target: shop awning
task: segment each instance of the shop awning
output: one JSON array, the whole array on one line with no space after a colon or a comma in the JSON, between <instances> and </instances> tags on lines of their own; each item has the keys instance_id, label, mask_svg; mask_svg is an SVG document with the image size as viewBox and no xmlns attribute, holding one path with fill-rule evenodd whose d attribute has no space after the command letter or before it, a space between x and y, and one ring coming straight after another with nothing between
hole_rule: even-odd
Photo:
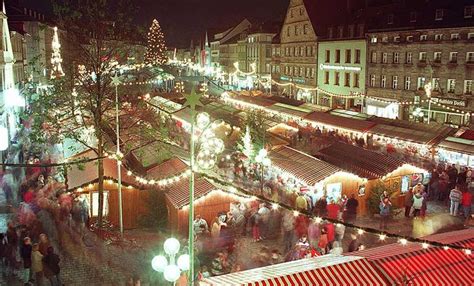
<instances>
[{"instance_id":1,"label":"shop awning","mask_svg":"<svg viewBox=\"0 0 474 286\"><path fill-rule=\"evenodd\" d=\"M246 285L250 286L291 285L389 285L384 277L364 258L353 256L344 256L326 255L318 257L305 259L273 265L225 275L208 278L203 280L201 285L223 286L224 285Z\"/></svg>"},{"instance_id":2,"label":"shop awning","mask_svg":"<svg viewBox=\"0 0 474 286\"><path fill-rule=\"evenodd\" d=\"M348 144L337 142L319 151L318 157L323 160L341 168L351 173L357 174L360 177L370 179L380 178L392 172L407 163L391 156L368 150L363 148Z\"/></svg>"},{"instance_id":3,"label":"shop awning","mask_svg":"<svg viewBox=\"0 0 474 286\"><path fill-rule=\"evenodd\" d=\"M405 285L472 285L474 270L474 260L472 255L467 255L463 251L451 249L446 250L438 247L431 247L427 249L423 249L419 243L410 243L405 246L398 244L393 244L357 252L351 254L365 257L383 274L388 278L392 285L403 285L403 279L409 280ZM427 240L458 245L471 248L474 243L474 232L470 229L466 230L450 232L446 234L434 235L425 237Z\"/></svg>"},{"instance_id":4,"label":"shop awning","mask_svg":"<svg viewBox=\"0 0 474 286\"><path fill-rule=\"evenodd\" d=\"M275 101L262 97L254 97L242 95L240 95L233 93L228 93L230 94L232 99L237 100L244 102L249 103L260 106L265 107L271 106L272 105L276 103Z\"/></svg>"},{"instance_id":5,"label":"shop awning","mask_svg":"<svg viewBox=\"0 0 474 286\"><path fill-rule=\"evenodd\" d=\"M276 102L284 104L293 106L297 106L301 107L304 103L305 105L305 101L298 100L286 97L280 96L271 96L267 98Z\"/></svg>"},{"instance_id":6,"label":"shop awning","mask_svg":"<svg viewBox=\"0 0 474 286\"><path fill-rule=\"evenodd\" d=\"M470 140L454 137L447 137L445 140L441 141L438 145L438 147L451 151L465 154L474 155L474 140Z\"/></svg>"},{"instance_id":7,"label":"shop awning","mask_svg":"<svg viewBox=\"0 0 474 286\"><path fill-rule=\"evenodd\" d=\"M342 169L304 153L286 146L276 148L269 153L272 166L273 166L293 176L311 186L312 186L337 172L342 171Z\"/></svg>"},{"instance_id":8,"label":"shop awning","mask_svg":"<svg viewBox=\"0 0 474 286\"><path fill-rule=\"evenodd\" d=\"M308 109L293 106L281 103L277 103L267 108L271 110L293 116L297 117L302 118L311 113L312 111Z\"/></svg>"},{"instance_id":9,"label":"shop awning","mask_svg":"<svg viewBox=\"0 0 474 286\"><path fill-rule=\"evenodd\" d=\"M171 100L164 98L160 96L156 96L149 100L150 105L160 110L162 110L168 113L172 113L177 111L183 108L184 107L180 104Z\"/></svg>"},{"instance_id":10,"label":"shop awning","mask_svg":"<svg viewBox=\"0 0 474 286\"><path fill-rule=\"evenodd\" d=\"M178 209L183 207L189 205L189 179L182 179L182 180L168 187L168 192L167 190L166 196L172 204L172 205ZM194 199L196 200L208 194L213 191L219 189L207 180L203 178L196 178L194 186Z\"/></svg>"},{"instance_id":11,"label":"shop awning","mask_svg":"<svg viewBox=\"0 0 474 286\"><path fill-rule=\"evenodd\" d=\"M335 129L340 128L354 131L364 133L372 129L375 125L375 123L369 121L365 121L351 118L343 117L324 112L318 112L316 111L311 113L304 117L306 120L325 125L329 125Z\"/></svg>"}]
</instances>

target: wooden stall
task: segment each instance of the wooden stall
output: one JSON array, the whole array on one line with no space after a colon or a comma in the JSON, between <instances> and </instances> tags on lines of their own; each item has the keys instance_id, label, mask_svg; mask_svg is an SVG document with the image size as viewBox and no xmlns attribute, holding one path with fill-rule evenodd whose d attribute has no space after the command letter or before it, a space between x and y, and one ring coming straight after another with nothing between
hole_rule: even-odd
<instances>
[{"instance_id":1,"label":"wooden stall","mask_svg":"<svg viewBox=\"0 0 474 286\"><path fill-rule=\"evenodd\" d=\"M206 220L209 226L211 225L213 219L220 213L230 211L230 207L231 203L238 202L239 198L229 193L220 190L206 179L202 178L197 178L195 181L195 193L194 200L195 215L201 215L202 218ZM168 216L169 226L172 232L187 235L188 231L189 197L189 180L183 180L169 186L166 195L166 201L168 212Z\"/></svg>"},{"instance_id":2,"label":"wooden stall","mask_svg":"<svg viewBox=\"0 0 474 286\"><path fill-rule=\"evenodd\" d=\"M78 195L83 195L89 204L90 216L93 222L98 214L98 180L97 161L91 161L80 166L75 165L67 172L67 182L68 190L73 192ZM134 178L127 175L127 170L123 167L121 172L122 180L123 223L125 229L132 229L138 227L139 218L147 212L145 201L148 199L149 191L135 184ZM113 225L119 226L119 206L117 176L117 166L115 160L107 158L103 160L104 166L104 205L103 209L104 215ZM92 150L88 150L75 156L82 159L95 158L96 156Z\"/></svg>"},{"instance_id":3,"label":"wooden stall","mask_svg":"<svg viewBox=\"0 0 474 286\"><path fill-rule=\"evenodd\" d=\"M366 213L366 202L371 193L371 189L380 181L385 183L389 187L396 191L393 201L399 207L403 206L404 201L404 197L409 187L423 181L426 170L419 168L404 161L381 153L368 150L363 148L348 144L337 142L326 148L320 150L317 156L321 159L338 167L346 171L366 179L358 184L347 185L351 190L346 193L355 194L359 199L359 207L362 214Z\"/></svg>"}]
</instances>

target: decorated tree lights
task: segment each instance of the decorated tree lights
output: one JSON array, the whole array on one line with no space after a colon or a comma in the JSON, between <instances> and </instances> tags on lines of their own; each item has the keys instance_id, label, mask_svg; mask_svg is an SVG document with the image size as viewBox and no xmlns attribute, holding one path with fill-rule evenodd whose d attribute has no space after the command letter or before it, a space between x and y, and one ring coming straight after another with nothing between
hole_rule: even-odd
<instances>
[{"instance_id":1,"label":"decorated tree lights","mask_svg":"<svg viewBox=\"0 0 474 286\"><path fill-rule=\"evenodd\" d=\"M158 21L154 19L150 28L148 34L147 46L145 56L145 63L150 64L156 66L165 64L167 61L166 52L166 48L164 36Z\"/></svg>"},{"instance_id":2,"label":"decorated tree lights","mask_svg":"<svg viewBox=\"0 0 474 286\"><path fill-rule=\"evenodd\" d=\"M240 144L238 146L240 150L248 159L249 160L253 160L254 153L254 149L250 132L250 129L247 125L246 130L246 131L243 137L242 138L242 143L238 143Z\"/></svg>"},{"instance_id":3,"label":"decorated tree lights","mask_svg":"<svg viewBox=\"0 0 474 286\"><path fill-rule=\"evenodd\" d=\"M52 44L52 48L53 52L52 51L51 65L52 63L51 79L57 78L61 77L65 75L62 68L62 59L60 50L61 46L60 41L59 43L58 31L57 33L58 28L54 26L54 31Z\"/></svg>"}]
</instances>

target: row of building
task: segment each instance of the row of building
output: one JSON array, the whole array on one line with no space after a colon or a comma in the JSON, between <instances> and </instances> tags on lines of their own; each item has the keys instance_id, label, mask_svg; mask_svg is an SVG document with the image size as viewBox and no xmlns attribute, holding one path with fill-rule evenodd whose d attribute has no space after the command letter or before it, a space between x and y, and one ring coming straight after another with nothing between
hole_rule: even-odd
<instances>
[{"instance_id":1,"label":"row of building","mask_svg":"<svg viewBox=\"0 0 474 286\"><path fill-rule=\"evenodd\" d=\"M251 22L246 19L231 28L212 34L199 46L178 53L178 57L199 62L204 66L220 67L223 71L233 75L226 80L238 88L249 88L262 87L272 79L271 92L329 107L349 109L383 117L444 123L458 126L469 125L474 104L472 99L474 58L474 0L445 1L439 0L336 0L331 2L319 0L290 0L284 21L277 26ZM427 83L431 83L431 97L427 96ZM418 110L418 119L414 114L413 110Z\"/></svg>"}]
</instances>

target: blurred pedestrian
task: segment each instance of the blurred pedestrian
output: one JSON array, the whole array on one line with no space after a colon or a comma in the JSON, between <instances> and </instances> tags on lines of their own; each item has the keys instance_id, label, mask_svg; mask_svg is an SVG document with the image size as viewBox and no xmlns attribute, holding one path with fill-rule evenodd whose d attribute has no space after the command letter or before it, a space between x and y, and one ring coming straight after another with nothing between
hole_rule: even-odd
<instances>
[{"instance_id":1,"label":"blurred pedestrian","mask_svg":"<svg viewBox=\"0 0 474 286\"><path fill-rule=\"evenodd\" d=\"M61 286L62 284L60 278L60 269L59 262L60 264L60 259L58 255L54 253L54 248L50 246L47 250L47 255L43 257L43 268L45 277L49 280L51 286Z\"/></svg>"},{"instance_id":2,"label":"blurred pedestrian","mask_svg":"<svg viewBox=\"0 0 474 286\"><path fill-rule=\"evenodd\" d=\"M20 255L22 259L23 263L23 266L22 279L25 285L29 285L29 283L32 277L31 272L32 258L31 260L32 250L31 240L28 236L23 239L23 243L20 249Z\"/></svg>"},{"instance_id":3,"label":"blurred pedestrian","mask_svg":"<svg viewBox=\"0 0 474 286\"><path fill-rule=\"evenodd\" d=\"M460 185L456 185L454 189L451 190L449 197L451 203L450 204L450 215L455 216L457 215L458 211L459 203L460 203L462 198L462 194L460 190Z\"/></svg>"},{"instance_id":4,"label":"blurred pedestrian","mask_svg":"<svg viewBox=\"0 0 474 286\"><path fill-rule=\"evenodd\" d=\"M34 279L35 285L40 286L44 285L43 284L43 261L42 263L43 256L39 250L39 244L36 243L33 245L31 257L32 265L31 263L32 276Z\"/></svg>"},{"instance_id":5,"label":"blurred pedestrian","mask_svg":"<svg viewBox=\"0 0 474 286\"><path fill-rule=\"evenodd\" d=\"M351 223L355 221L356 220L357 210L359 204L353 193L350 198L348 200L346 204L346 217L345 219L346 221Z\"/></svg>"},{"instance_id":6,"label":"blurred pedestrian","mask_svg":"<svg viewBox=\"0 0 474 286\"><path fill-rule=\"evenodd\" d=\"M404 200L405 212L404 214L406 218L409 218L410 216L411 211L413 204L413 189L411 186L405 196Z\"/></svg>"},{"instance_id":7,"label":"blurred pedestrian","mask_svg":"<svg viewBox=\"0 0 474 286\"><path fill-rule=\"evenodd\" d=\"M379 207L380 209L380 223L379 227L381 230L386 229L387 229L389 218L390 218L391 204L390 200L388 198L384 198L380 203Z\"/></svg>"}]
</instances>

